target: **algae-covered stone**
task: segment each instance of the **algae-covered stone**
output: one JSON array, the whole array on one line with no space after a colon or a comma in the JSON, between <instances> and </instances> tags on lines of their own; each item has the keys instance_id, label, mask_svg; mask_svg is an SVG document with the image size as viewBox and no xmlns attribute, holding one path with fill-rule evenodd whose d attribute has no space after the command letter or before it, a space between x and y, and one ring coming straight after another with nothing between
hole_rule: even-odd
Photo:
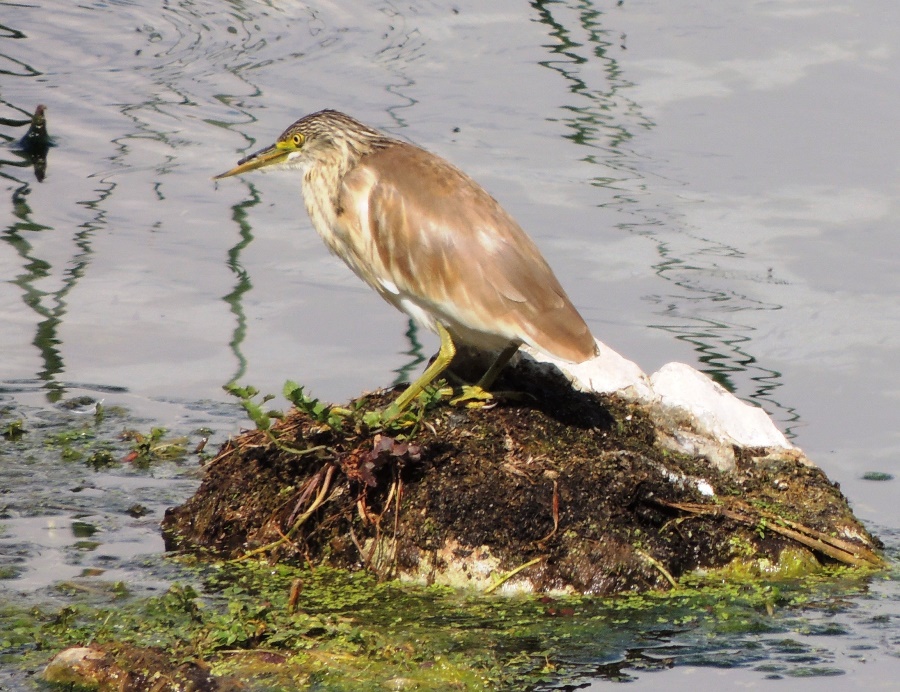
<instances>
[{"instance_id":1,"label":"algae-covered stone","mask_svg":"<svg viewBox=\"0 0 900 692\"><path fill-rule=\"evenodd\" d=\"M236 692L244 687L229 678L211 676L205 663L192 661L184 662L164 651L123 645L110 645L108 649L95 646L87 647L71 647L56 654L43 671L43 680L64 689L89 690L93 692L143 692L149 690L156 692Z\"/></svg>"},{"instance_id":2,"label":"algae-covered stone","mask_svg":"<svg viewBox=\"0 0 900 692\"><path fill-rule=\"evenodd\" d=\"M44 681L58 685L69 685L104 692L118 689L125 674L106 653L99 649L88 647L71 647L56 654L46 667L43 673Z\"/></svg>"}]
</instances>

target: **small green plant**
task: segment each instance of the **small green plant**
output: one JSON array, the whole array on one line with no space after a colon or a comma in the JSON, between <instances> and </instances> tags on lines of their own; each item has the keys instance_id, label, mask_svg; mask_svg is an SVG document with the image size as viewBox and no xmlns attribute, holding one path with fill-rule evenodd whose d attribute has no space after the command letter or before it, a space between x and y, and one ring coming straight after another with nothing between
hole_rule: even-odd
<instances>
[{"instance_id":1,"label":"small green plant","mask_svg":"<svg viewBox=\"0 0 900 692\"><path fill-rule=\"evenodd\" d=\"M263 396L259 403L252 400L260 393L258 389L250 385L242 386L232 382L224 386L225 391L239 399L248 416L260 430L268 431L272 426L272 418L283 419L283 413L276 410L265 410L263 406L275 396L268 394Z\"/></svg>"},{"instance_id":2,"label":"small green plant","mask_svg":"<svg viewBox=\"0 0 900 692\"><path fill-rule=\"evenodd\" d=\"M453 390L446 386L446 382L441 380L432 387L426 387L419 395L413 404L407 409L400 411L392 404L383 410L371 411L363 411L360 416L364 424L370 429L393 433L402 433L401 437L408 439L414 437L424 419L426 411L442 400L453 395Z\"/></svg>"},{"instance_id":3,"label":"small green plant","mask_svg":"<svg viewBox=\"0 0 900 692\"><path fill-rule=\"evenodd\" d=\"M283 386L283 395L294 407L314 420L338 433L345 433L348 426L355 431L381 432L394 434L406 439L413 438L423 421L425 412L453 391L439 386L426 388L413 405L403 411L397 411L393 405L385 409L371 410L366 408L367 398L362 397L353 402L353 408L349 409L325 403L307 394L303 386L289 379ZM283 419L285 415L282 411L266 408L266 403L273 399L275 395L268 394L258 398L259 390L250 385L242 386L232 383L224 387L225 391L239 399L243 408L259 430L263 431L272 442L286 451L294 453L306 453L311 450L297 450L284 445L278 438L278 430L274 428L273 419Z\"/></svg>"},{"instance_id":4,"label":"small green plant","mask_svg":"<svg viewBox=\"0 0 900 692\"><path fill-rule=\"evenodd\" d=\"M4 427L2 431L2 436L9 441L16 441L22 438L27 431L24 426L24 421L21 419L17 419L9 422Z\"/></svg>"},{"instance_id":5,"label":"small green plant","mask_svg":"<svg viewBox=\"0 0 900 692\"><path fill-rule=\"evenodd\" d=\"M322 445L303 449L296 449L286 444L279 439L273 427L272 419L281 419L285 417L281 411L263 408L266 403L275 397L270 394L264 395L259 402L252 400L259 394L259 390L251 386L240 386L232 383L224 387L228 393L240 399L242 405L249 417L256 425L258 430L262 431L271 442L284 451L293 454L302 455L323 449ZM316 409L321 404L316 400L307 400L305 410L309 412ZM318 413L327 417L331 412L323 413L325 408L330 408L322 406ZM302 388L297 387L301 392L294 396L298 399L303 399ZM285 385L286 392L289 385Z\"/></svg>"},{"instance_id":6,"label":"small green plant","mask_svg":"<svg viewBox=\"0 0 900 692\"><path fill-rule=\"evenodd\" d=\"M98 449L90 454L85 460L85 464L97 471L115 466L119 463L113 453L107 449ZM65 451L64 456L65 459Z\"/></svg>"},{"instance_id":7,"label":"small green plant","mask_svg":"<svg viewBox=\"0 0 900 692\"><path fill-rule=\"evenodd\" d=\"M346 419L352 413L348 410L324 403L306 394L303 387L295 382L289 380L284 383L283 392L284 397L299 410L306 413L315 420L337 431L341 430Z\"/></svg>"},{"instance_id":8,"label":"small green plant","mask_svg":"<svg viewBox=\"0 0 900 692\"><path fill-rule=\"evenodd\" d=\"M97 446L102 444L97 441L95 432L88 426L82 426L74 429L64 430L58 433L47 435L43 441L44 446L58 450L63 461L71 462L83 460L86 456L91 454Z\"/></svg>"},{"instance_id":9,"label":"small green plant","mask_svg":"<svg viewBox=\"0 0 900 692\"><path fill-rule=\"evenodd\" d=\"M187 455L186 444L189 440L185 437L166 439L167 429L159 427L153 427L147 435L133 430L127 430L122 433L122 438L132 442L131 450L122 460L126 462L133 462L139 465L148 465L154 461L171 460L181 459Z\"/></svg>"}]
</instances>

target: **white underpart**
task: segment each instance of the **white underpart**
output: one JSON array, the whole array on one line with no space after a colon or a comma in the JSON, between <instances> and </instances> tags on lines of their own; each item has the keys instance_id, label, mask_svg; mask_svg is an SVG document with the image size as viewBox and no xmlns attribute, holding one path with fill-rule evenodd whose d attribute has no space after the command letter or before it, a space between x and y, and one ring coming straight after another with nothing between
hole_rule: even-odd
<instances>
[{"instance_id":1,"label":"white underpart","mask_svg":"<svg viewBox=\"0 0 900 692\"><path fill-rule=\"evenodd\" d=\"M400 293L399 289L392 281L382 278L379 281L380 285L388 292L395 295L399 295Z\"/></svg>"},{"instance_id":2,"label":"white underpart","mask_svg":"<svg viewBox=\"0 0 900 692\"><path fill-rule=\"evenodd\" d=\"M284 162L286 167L290 169L301 168L305 168L304 161L298 161L303 155L300 151L289 152Z\"/></svg>"},{"instance_id":3,"label":"white underpart","mask_svg":"<svg viewBox=\"0 0 900 692\"><path fill-rule=\"evenodd\" d=\"M435 332L437 331L434 318L431 314L407 297L402 297L399 301L398 306L401 310L411 317L416 323L425 328Z\"/></svg>"}]
</instances>

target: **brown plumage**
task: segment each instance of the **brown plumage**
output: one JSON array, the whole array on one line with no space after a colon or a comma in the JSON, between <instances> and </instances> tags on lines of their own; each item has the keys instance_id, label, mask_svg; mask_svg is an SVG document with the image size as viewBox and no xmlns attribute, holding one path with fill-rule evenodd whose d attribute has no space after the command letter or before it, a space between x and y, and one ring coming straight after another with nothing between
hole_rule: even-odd
<instances>
[{"instance_id":1,"label":"brown plumage","mask_svg":"<svg viewBox=\"0 0 900 692\"><path fill-rule=\"evenodd\" d=\"M597 354L595 339L534 243L508 213L476 182L445 160L414 145L387 136L335 111L322 111L298 120L281 135L275 145L248 157L217 179L259 168L300 169L303 173L303 196L313 225L332 251L391 304L442 336L441 356L449 363L454 342L487 351L503 351L504 361L490 371L490 380L522 343L562 360L581 363ZM411 388L398 399L402 408L444 368L431 368Z\"/></svg>"}]
</instances>

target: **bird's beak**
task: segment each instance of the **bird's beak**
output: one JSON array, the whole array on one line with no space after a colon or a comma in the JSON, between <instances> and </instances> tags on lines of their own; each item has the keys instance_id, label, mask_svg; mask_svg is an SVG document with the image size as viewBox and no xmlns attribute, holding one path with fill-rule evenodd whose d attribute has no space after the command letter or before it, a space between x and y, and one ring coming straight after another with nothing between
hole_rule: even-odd
<instances>
[{"instance_id":1,"label":"bird's beak","mask_svg":"<svg viewBox=\"0 0 900 692\"><path fill-rule=\"evenodd\" d=\"M240 160L236 166L230 170L221 174L214 176L213 180L216 180L241 174L257 169L269 166L281 162L289 155L291 150L277 143L274 145L266 148L252 154Z\"/></svg>"}]
</instances>

